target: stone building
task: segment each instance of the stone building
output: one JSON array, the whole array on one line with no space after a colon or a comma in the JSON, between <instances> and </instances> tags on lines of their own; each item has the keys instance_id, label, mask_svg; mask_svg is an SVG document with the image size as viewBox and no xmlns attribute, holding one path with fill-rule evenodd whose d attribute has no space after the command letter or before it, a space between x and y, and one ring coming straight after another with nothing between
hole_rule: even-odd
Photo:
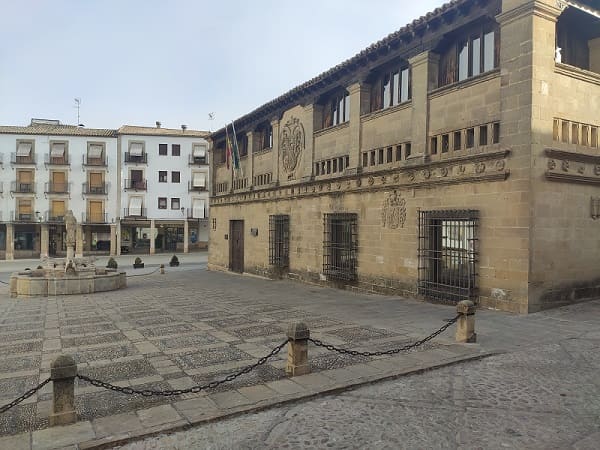
<instances>
[{"instance_id":1,"label":"stone building","mask_svg":"<svg viewBox=\"0 0 600 450\"><path fill-rule=\"evenodd\" d=\"M393 33L344 62L235 121L242 169L237 175L227 168L225 129L212 133L210 243L208 268L286 277L348 288L451 302L470 298L485 306L523 314L600 295L600 15L592 0L454 0Z\"/></svg>"}]
</instances>

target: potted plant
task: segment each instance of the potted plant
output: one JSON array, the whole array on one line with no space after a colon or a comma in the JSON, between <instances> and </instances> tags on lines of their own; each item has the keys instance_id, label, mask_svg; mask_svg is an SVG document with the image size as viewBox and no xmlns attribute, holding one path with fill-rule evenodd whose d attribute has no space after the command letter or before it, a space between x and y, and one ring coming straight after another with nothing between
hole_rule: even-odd
<instances>
[{"instance_id":1,"label":"potted plant","mask_svg":"<svg viewBox=\"0 0 600 450\"><path fill-rule=\"evenodd\" d=\"M117 269L118 265L116 261L113 257L110 257L107 263L106 267L112 269Z\"/></svg>"},{"instance_id":2,"label":"potted plant","mask_svg":"<svg viewBox=\"0 0 600 450\"><path fill-rule=\"evenodd\" d=\"M136 258L133 265L134 269L140 268L144 268L144 263L143 263L141 258L140 257L136 257Z\"/></svg>"},{"instance_id":3,"label":"potted plant","mask_svg":"<svg viewBox=\"0 0 600 450\"><path fill-rule=\"evenodd\" d=\"M176 255L173 255L170 261L169 265L172 267L179 266L179 261Z\"/></svg>"}]
</instances>

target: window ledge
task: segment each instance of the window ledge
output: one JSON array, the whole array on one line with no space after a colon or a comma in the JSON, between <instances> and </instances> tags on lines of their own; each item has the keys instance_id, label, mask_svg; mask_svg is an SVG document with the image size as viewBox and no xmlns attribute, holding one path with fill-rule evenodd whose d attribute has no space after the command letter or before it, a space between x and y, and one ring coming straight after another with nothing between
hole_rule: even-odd
<instances>
[{"instance_id":1,"label":"window ledge","mask_svg":"<svg viewBox=\"0 0 600 450\"><path fill-rule=\"evenodd\" d=\"M348 128L350 123L349 121L340 124L325 128L314 132L312 136L316 137L330 133L343 129Z\"/></svg>"},{"instance_id":2,"label":"window ledge","mask_svg":"<svg viewBox=\"0 0 600 450\"><path fill-rule=\"evenodd\" d=\"M584 81L600 85L600 74L573 66L567 64L559 63L555 63L555 73L567 76L578 79Z\"/></svg>"},{"instance_id":3,"label":"window ledge","mask_svg":"<svg viewBox=\"0 0 600 450\"><path fill-rule=\"evenodd\" d=\"M396 112L401 110L406 109L412 106L412 99L411 99L397 105L383 109L382 109L365 114L361 116L361 122L365 122Z\"/></svg>"},{"instance_id":4,"label":"window ledge","mask_svg":"<svg viewBox=\"0 0 600 450\"><path fill-rule=\"evenodd\" d=\"M476 76L475 77L471 77L465 80L457 82L437 88L429 92L429 99L444 95L449 92L456 91L470 87L476 84L490 80L500 76L500 68L496 68L492 70Z\"/></svg>"}]
</instances>

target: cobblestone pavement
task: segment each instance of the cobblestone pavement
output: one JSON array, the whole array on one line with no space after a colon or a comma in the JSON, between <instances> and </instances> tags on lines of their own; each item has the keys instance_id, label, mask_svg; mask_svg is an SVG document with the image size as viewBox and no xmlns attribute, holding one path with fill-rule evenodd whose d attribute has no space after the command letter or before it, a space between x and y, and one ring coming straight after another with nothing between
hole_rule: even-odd
<instances>
[{"instance_id":1,"label":"cobblestone pavement","mask_svg":"<svg viewBox=\"0 0 600 450\"><path fill-rule=\"evenodd\" d=\"M316 448L405 449L598 449L600 440L600 334L597 329L579 337L546 344L540 344L512 353L492 357L363 387L333 396L327 396L201 426L190 430L131 443L120 448L124 450L171 449L312 449Z\"/></svg>"}]
</instances>

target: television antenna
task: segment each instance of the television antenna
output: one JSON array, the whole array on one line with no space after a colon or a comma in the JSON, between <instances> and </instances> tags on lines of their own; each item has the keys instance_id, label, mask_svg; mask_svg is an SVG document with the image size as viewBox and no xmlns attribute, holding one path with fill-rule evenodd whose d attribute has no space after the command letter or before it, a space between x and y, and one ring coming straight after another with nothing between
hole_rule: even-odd
<instances>
[{"instance_id":1,"label":"television antenna","mask_svg":"<svg viewBox=\"0 0 600 450\"><path fill-rule=\"evenodd\" d=\"M74 98L75 104L76 109L77 107L77 125L80 125L80 112L81 98Z\"/></svg>"}]
</instances>

